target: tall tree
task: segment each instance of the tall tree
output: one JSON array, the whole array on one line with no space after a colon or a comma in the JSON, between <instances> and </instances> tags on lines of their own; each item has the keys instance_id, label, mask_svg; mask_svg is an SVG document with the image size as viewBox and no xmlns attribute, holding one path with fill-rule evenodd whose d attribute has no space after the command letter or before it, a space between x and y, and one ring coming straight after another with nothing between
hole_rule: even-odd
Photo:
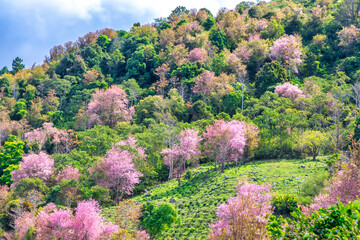
<instances>
[{"instance_id":1,"label":"tall tree","mask_svg":"<svg viewBox=\"0 0 360 240\"><path fill-rule=\"evenodd\" d=\"M115 127L115 124L120 121L130 121L133 115L134 109L133 107L128 107L129 101L125 92L122 88L116 85L112 85L109 89L105 90L98 90L93 94L93 98L90 102L88 106L87 112L89 115L89 125L93 126L93 125L97 123L101 125L107 125L112 128Z\"/></svg>"},{"instance_id":2,"label":"tall tree","mask_svg":"<svg viewBox=\"0 0 360 240\"><path fill-rule=\"evenodd\" d=\"M12 73L14 74L25 68L25 64L24 66L23 61L21 58L17 57L13 60L12 65Z\"/></svg>"},{"instance_id":3,"label":"tall tree","mask_svg":"<svg viewBox=\"0 0 360 240\"><path fill-rule=\"evenodd\" d=\"M205 147L207 148L207 152L213 155L215 163L215 171L216 169L217 163L221 164L221 172L224 172L225 161L238 161L241 154L243 154L246 143L246 130L243 122L240 122L235 120L228 122L222 119L223 120L215 120L215 123L206 127L206 131L203 135L205 142Z\"/></svg>"},{"instance_id":4,"label":"tall tree","mask_svg":"<svg viewBox=\"0 0 360 240\"><path fill-rule=\"evenodd\" d=\"M186 169L186 161L194 160L199 156L201 152L199 148L201 144L202 138L198 136L199 130L186 129L181 131L179 144L174 144L171 148L163 149L161 153L166 155L164 158L164 163L170 167L169 179L172 176L173 172L178 181L179 187L181 184L181 178Z\"/></svg>"}]
</instances>

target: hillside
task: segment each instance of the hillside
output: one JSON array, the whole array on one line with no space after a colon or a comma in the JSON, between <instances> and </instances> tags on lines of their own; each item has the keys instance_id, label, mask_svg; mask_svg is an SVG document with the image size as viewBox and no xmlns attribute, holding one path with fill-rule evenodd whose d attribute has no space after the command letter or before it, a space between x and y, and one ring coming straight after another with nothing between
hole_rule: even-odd
<instances>
[{"instance_id":1,"label":"hillside","mask_svg":"<svg viewBox=\"0 0 360 240\"><path fill-rule=\"evenodd\" d=\"M161 239L207 239L209 232L209 224L216 219L216 207L223 203L226 203L230 196L234 196L237 183L239 179L246 178L253 182L259 183L263 183L267 182L271 184L273 193L282 194L291 194L296 196L300 195L299 191L304 191L301 188L301 183L305 182L309 177L326 172L327 167L323 159L319 161L315 162L305 159L301 160L282 160L260 161L252 162L238 167L232 166L223 173L214 172L212 166L203 166L192 169L192 175L191 179L187 180L179 187L177 181L173 180L154 187L144 194L135 198L132 200L140 204L150 201L159 205L162 203L170 203L175 207L181 219L181 223L175 225L169 230L163 233ZM108 217L114 214L113 208L103 209L103 213L111 220L114 217ZM174 203L170 202L173 197L177 201Z\"/></svg>"},{"instance_id":2,"label":"hillside","mask_svg":"<svg viewBox=\"0 0 360 240\"><path fill-rule=\"evenodd\" d=\"M61 234L60 239L143 239L169 237L184 239L202 237L212 239L256 236L271 239L329 238L335 232L344 239L359 235L360 231L355 223L359 220L357 198L360 187L360 54L360 35L359 2L354 0L274 1L267 2L241 2L233 9L221 9L215 14L204 8L196 10L180 6L173 10L168 17L161 17L148 24L135 23L129 30L102 29L82 36L76 41L53 47L42 65L25 68L21 56L14 59L11 70L4 66L0 71L0 235L21 239L50 239ZM311 176L304 194L299 193L299 183ZM332 219L334 215L349 218L346 223ZM112 223L102 218L102 208ZM172 196L177 203L165 204ZM308 231L300 231L302 224L309 227ZM249 178L238 183L241 174ZM329 227L326 222L335 222L339 225Z\"/></svg>"}]
</instances>

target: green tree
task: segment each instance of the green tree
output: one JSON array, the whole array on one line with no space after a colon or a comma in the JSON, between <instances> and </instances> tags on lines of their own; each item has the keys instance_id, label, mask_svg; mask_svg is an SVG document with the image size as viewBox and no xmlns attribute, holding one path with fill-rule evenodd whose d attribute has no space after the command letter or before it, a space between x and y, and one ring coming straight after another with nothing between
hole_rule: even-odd
<instances>
[{"instance_id":1,"label":"green tree","mask_svg":"<svg viewBox=\"0 0 360 240\"><path fill-rule=\"evenodd\" d=\"M326 146L326 135L323 133L319 131L314 131L308 130L301 134L300 136L297 145L300 149L304 149L305 153L306 151L311 157L312 155L313 160L316 160L316 158L319 154L322 149Z\"/></svg>"},{"instance_id":2,"label":"green tree","mask_svg":"<svg viewBox=\"0 0 360 240\"><path fill-rule=\"evenodd\" d=\"M211 112L211 108L206 103L201 100L197 100L192 106L189 111L189 120L192 121L196 121L202 119L211 119L214 117L212 113Z\"/></svg>"},{"instance_id":3,"label":"green tree","mask_svg":"<svg viewBox=\"0 0 360 240\"><path fill-rule=\"evenodd\" d=\"M215 25L215 19L211 16L209 16L209 18L208 16L203 24L203 26L207 32L209 30Z\"/></svg>"},{"instance_id":4,"label":"green tree","mask_svg":"<svg viewBox=\"0 0 360 240\"><path fill-rule=\"evenodd\" d=\"M24 118L26 116L27 112L26 107L26 103L24 99L21 99L15 103L13 112L9 115L11 115L11 119L16 120L20 120Z\"/></svg>"},{"instance_id":5,"label":"green tree","mask_svg":"<svg viewBox=\"0 0 360 240\"><path fill-rule=\"evenodd\" d=\"M103 48L103 49L107 49L108 46L110 41L106 35L99 35L97 39L97 44Z\"/></svg>"},{"instance_id":6,"label":"green tree","mask_svg":"<svg viewBox=\"0 0 360 240\"><path fill-rule=\"evenodd\" d=\"M273 92L275 87L278 83L283 83L287 81L288 79L288 75L286 70L279 61L273 61L265 64L256 75L256 83L255 81L256 94L259 98L264 92L269 91Z\"/></svg>"},{"instance_id":7,"label":"green tree","mask_svg":"<svg viewBox=\"0 0 360 240\"><path fill-rule=\"evenodd\" d=\"M12 65L12 73L14 74L25 68L25 64L24 66L23 61L21 58L17 57L13 60Z\"/></svg>"},{"instance_id":8,"label":"green tree","mask_svg":"<svg viewBox=\"0 0 360 240\"><path fill-rule=\"evenodd\" d=\"M4 151L0 153L0 185L9 185L12 183L11 176L11 172L16 169L19 168L19 163L22 159L22 154L24 153L23 148L24 150L25 143L21 141L17 140L15 136L10 135L10 136L4 145Z\"/></svg>"},{"instance_id":9,"label":"green tree","mask_svg":"<svg viewBox=\"0 0 360 240\"><path fill-rule=\"evenodd\" d=\"M229 48L229 45L228 40L226 34L223 33L220 29L216 29L211 32L209 36L209 40L218 48L219 52L223 50L225 48Z\"/></svg>"},{"instance_id":10,"label":"green tree","mask_svg":"<svg viewBox=\"0 0 360 240\"><path fill-rule=\"evenodd\" d=\"M171 227L172 224L179 220L176 212L174 208L170 204L164 203L157 207L152 203L147 203L143 204L142 212L142 216L140 217L140 221L141 226L145 228L152 238L159 236L161 232Z\"/></svg>"}]
</instances>

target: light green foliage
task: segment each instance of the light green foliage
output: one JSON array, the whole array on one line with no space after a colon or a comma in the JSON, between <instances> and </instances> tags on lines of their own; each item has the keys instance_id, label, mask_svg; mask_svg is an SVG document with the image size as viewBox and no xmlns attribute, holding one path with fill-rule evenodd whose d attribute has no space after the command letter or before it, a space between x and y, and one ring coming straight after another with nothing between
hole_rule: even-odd
<instances>
[{"instance_id":1,"label":"light green foliage","mask_svg":"<svg viewBox=\"0 0 360 240\"><path fill-rule=\"evenodd\" d=\"M158 207L152 203L147 203L143 205L142 210L142 215L140 218L141 223L140 223L150 234L153 237L160 236L161 232L169 228L177 221L178 221L178 216L174 208L174 207L169 204L165 203L162 204Z\"/></svg>"},{"instance_id":2,"label":"light green foliage","mask_svg":"<svg viewBox=\"0 0 360 240\"><path fill-rule=\"evenodd\" d=\"M325 183L325 180L327 180L329 174L323 173L321 174L312 175L303 182L300 186L301 196L308 197L313 197L317 196L324 187Z\"/></svg>"},{"instance_id":3,"label":"light green foliage","mask_svg":"<svg viewBox=\"0 0 360 240\"><path fill-rule=\"evenodd\" d=\"M312 131L308 130L301 134L300 136L297 145L300 149L302 149L309 154L309 155L313 157L313 160L315 160L317 156L318 156L320 152L325 146L327 141L326 136L325 134L319 131Z\"/></svg>"},{"instance_id":4,"label":"light green foliage","mask_svg":"<svg viewBox=\"0 0 360 240\"><path fill-rule=\"evenodd\" d=\"M10 136L4 145L4 151L0 153L0 185L9 185L12 183L11 176L11 172L16 169L20 167L18 165L22 159L22 155L24 152L23 150L25 145L24 142L17 140L15 136Z\"/></svg>"},{"instance_id":5,"label":"light green foliage","mask_svg":"<svg viewBox=\"0 0 360 240\"><path fill-rule=\"evenodd\" d=\"M79 141L81 142L78 147L78 150L82 151L86 151L89 155L102 156L104 156L107 150L111 149L111 145L116 142L120 140L118 135L117 134L116 130L111 129L107 126L96 125L95 127L84 132L79 132L78 137Z\"/></svg>"},{"instance_id":6,"label":"light green foliage","mask_svg":"<svg viewBox=\"0 0 360 240\"><path fill-rule=\"evenodd\" d=\"M99 35L97 39L97 44L104 49L107 49L108 45L110 41L106 35Z\"/></svg>"},{"instance_id":7,"label":"light green foliage","mask_svg":"<svg viewBox=\"0 0 360 240\"><path fill-rule=\"evenodd\" d=\"M302 213L297 211L292 214L293 218L289 218L285 219L281 217L277 217L273 216L270 218L270 222L267 229L271 239L356 239L360 233L360 226L358 223L360 219L360 204L359 200L354 202L350 202L346 205L340 203L336 206L332 206L328 209L320 209L309 216L306 216Z\"/></svg>"}]
</instances>

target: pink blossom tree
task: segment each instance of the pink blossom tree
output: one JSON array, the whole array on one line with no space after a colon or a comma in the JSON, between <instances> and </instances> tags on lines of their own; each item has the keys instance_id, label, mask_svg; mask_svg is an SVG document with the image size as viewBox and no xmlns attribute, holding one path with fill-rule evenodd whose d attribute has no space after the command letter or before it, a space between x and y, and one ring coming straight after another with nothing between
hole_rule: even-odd
<instances>
[{"instance_id":1,"label":"pink blossom tree","mask_svg":"<svg viewBox=\"0 0 360 240\"><path fill-rule=\"evenodd\" d=\"M23 159L20 163L20 168L13 171L12 174L12 178L14 182L12 186L16 186L19 181L24 178L32 178L36 177L44 180L47 181L54 171L53 167L54 165L54 161L51 157L51 156L43 152L38 153L40 154L29 154L23 157Z\"/></svg>"},{"instance_id":2,"label":"pink blossom tree","mask_svg":"<svg viewBox=\"0 0 360 240\"><path fill-rule=\"evenodd\" d=\"M292 69L295 73L299 73L297 68L302 62L301 57L303 54L301 48L301 41L296 37L292 35L286 35L275 41L274 45L270 48L271 54L270 52L270 57L273 59L278 60L282 60L285 65L288 66L289 70Z\"/></svg>"},{"instance_id":3,"label":"pink blossom tree","mask_svg":"<svg viewBox=\"0 0 360 240\"><path fill-rule=\"evenodd\" d=\"M289 82L286 82L281 85L276 86L274 92L278 94L281 97L289 98L291 101L295 101L298 97L305 97L305 95L302 90L298 88L298 84L296 84L294 85Z\"/></svg>"},{"instance_id":4,"label":"pink blossom tree","mask_svg":"<svg viewBox=\"0 0 360 240\"><path fill-rule=\"evenodd\" d=\"M193 86L192 91L196 94L203 94L206 96L210 96L210 95L213 91L214 88L216 84L214 80L215 76L215 73L207 70L201 74L196 78L194 88Z\"/></svg>"},{"instance_id":5,"label":"pink blossom tree","mask_svg":"<svg viewBox=\"0 0 360 240\"><path fill-rule=\"evenodd\" d=\"M74 222L72 226L74 233L76 239L82 239L86 240L95 239L93 240L102 239L109 239L113 233L117 231L118 227L110 222L111 223L106 223L104 219L101 215L101 209L97 201L89 199L90 200L79 202L76 210L74 218Z\"/></svg>"},{"instance_id":6,"label":"pink blossom tree","mask_svg":"<svg viewBox=\"0 0 360 240\"><path fill-rule=\"evenodd\" d=\"M233 53L234 54L240 59L241 59L242 62L245 63L249 62L250 58L251 57L253 53L251 49L250 49L246 46L237 46L239 47L235 49Z\"/></svg>"},{"instance_id":7,"label":"pink blossom tree","mask_svg":"<svg viewBox=\"0 0 360 240\"><path fill-rule=\"evenodd\" d=\"M231 197L226 204L221 204L217 209L217 222L211 225L212 231L208 239L262 239L266 233L266 225L269 217L272 213L271 202L270 185L266 184L260 185L243 181L238 184L236 197Z\"/></svg>"},{"instance_id":8,"label":"pink blossom tree","mask_svg":"<svg viewBox=\"0 0 360 240\"><path fill-rule=\"evenodd\" d=\"M202 138L198 135L199 131L190 129L186 129L181 131L179 144L176 144L170 148L164 149L160 152L165 155L164 160L165 165L168 165L170 168L169 178L174 174L178 180L179 187L181 184L181 177L183 173L186 169L186 161L190 160L194 160L198 158L201 153L200 149Z\"/></svg>"},{"instance_id":9,"label":"pink blossom tree","mask_svg":"<svg viewBox=\"0 0 360 240\"><path fill-rule=\"evenodd\" d=\"M216 77L215 78L215 73L207 70L206 71L199 75L195 80L195 84L192 88L193 93L196 94L202 94L207 97L214 95L220 97L225 95L232 91L233 91L233 86L232 88L231 83L233 83L236 81L234 75L228 75L224 73L220 74L220 76Z\"/></svg>"},{"instance_id":10,"label":"pink blossom tree","mask_svg":"<svg viewBox=\"0 0 360 240\"><path fill-rule=\"evenodd\" d=\"M235 120L228 122L222 119L223 120L215 120L215 123L206 127L206 131L203 135L205 142L205 147L208 153L213 155L215 162L215 171L216 169L217 163L221 163L221 172L224 172L224 167L225 161L237 161L242 153L243 154L246 143L246 128L243 123Z\"/></svg>"},{"instance_id":11,"label":"pink blossom tree","mask_svg":"<svg viewBox=\"0 0 360 240\"><path fill-rule=\"evenodd\" d=\"M112 85L109 89L105 90L98 90L93 94L92 99L88 106L87 114L89 114L89 125L92 126L96 123L103 125L107 125L113 128L117 122L122 121L130 121L134 113L134 108L132 107L129 108L128 105L129 101L125 92L122 88L116 85Z\"/></svg>"},{"instance_id":12,"label":"pink blossom tree","mask_svg":"<svg viewBox=\"0 0 360 240\"><path fill-rule=\"evenodd\" d=\"M74 179L78 181L80 180L80 174L78 169L70 166L71 165L67 165L61 170L57 176L56 180L59 182L60 182L64 180L69 180Z\"/></svg>"},{"instance_id":13,"label":"pink blossom tree","mask_svg":"<svg viewBox=\"0 0 360 240\"><path fill-rule=\"evenodd\" d=\"M139 171L137 169L133 161L137 154L121 147L122 146L127 145L134 144L134 140L132 138L127 141L121 141L113 146L112 149L107 152L105 157L99 165L95 167L95 171L101 173L101 176L98 180L99 185L105 186L113 190L115 194L115 201L119 201L119 193L121 192L120 199L124 193L130 195L136 184L140 182L140 178L143 174ZM141 157L146 157L145 153L141 153L139 150L138 155Z\"/></svg>"},{"instance_id":14,"label":"pink blossom tree","mask_svg":"<svg viewBox=\"0 0 360 240\"><path fill-rule=\"evenodd\" d=\"M44 123L42 127L33 130L25 134L25 137L28 141L27 146L33 146L36 142L38 145L38 151L42 150L46 142L49 141L54 145L54 151L57 153L69 153L73 148L77 146L76 141L73 141L74 135L72 131L70 130L67 132L60 130L55 127L53 127L53 123ZM31 149L34 150L34 148Z\"/></svg>"},{"instance_id":15,"label":"pink blossom tree","mask_svg":"<svg viewBox=\"0 0 360 240\"><path fill-rule=\"evenodd\" d=\"M197 62L204 63L206 61L207 57L207 51L203 49L199 48L195 48L190 51L188 58L190 62Z\"/></svg>"},{"instance_id":16,"label":"pink blossom tree","mask_svg":"<svg viewBox=\"0 0 360 240\"><path fill-rule=\"evenodd\" d=\"M28 239L25 237L27 237L29 230L34 228L36 224L36 217L33 212L24 212L19 218L15 219L14 223L15 225L15 235L17 238L18 239Z\"/></svg>"},{"instance_id":17,"label":"pink blossom tree","mask_svg":"<svg viewBox=\"0 0 360 240\"><path fill-rule=\"evenodd\" d=\"M339 45L345 49L345 50L349 51L349 49L353 50L355 44L360 38L360 29L356 27L353 25L349 26L351 27L345 27L339 32L338 33L338 37L340 41Z\"/></svg>"},{"instance_id":18,"label":"pink blossom tree","mask_svg":"<svg viewBox=\"0 0 360 240\"><path fill-rule=\"evenodd\" d=\"M353 142L349 152L351 156L348 162L341 163L339 170L335 174L329 182L329 184L325 187L324 192L314 198L314 203L309 206L311 207L304 206L303 208L308 214L319 208L327 208L338 203L338 199L345 205L350 201L354 201L359 199L360 179L360 142Z\"/></svg>"},{"instance_id":19,"label":"pink blossom tree","mask_svg":"<svg viewBox=\"0 0 360 240\"><path fill-rule=\"evenodd\" d=\"M46 142L50 139L52 138L52 137L58 130L57 128L53 127L53 123L43 123L43 126L27 133L25 133L25 137L28 141L28 146L33 145L31 144L38 143L39 145L39 149L38 149L40 152Z\"/></svg>"},{"instance_id":20,"label":"pink blossom tree","mask_svg":"<svg viewBox=\"0 0 360 240\"><path fill-rule=\"evenodd\" d=\"M118 229L118 227L110 222L106 222L101 213L101 209L98 203L94 200L90 199L90 200L79 202L74 214L70 209L57 209L57 205L50 203L43 208L36 217L33 213L24 213L22 217L15 221L16 227L18 233L19 239L26 239L19 236L26 236L31 228L36 230L34 230L35 239L39 240L58 239L67 239L96 240L109 239Z\"/></svg>"}]
</instances>

